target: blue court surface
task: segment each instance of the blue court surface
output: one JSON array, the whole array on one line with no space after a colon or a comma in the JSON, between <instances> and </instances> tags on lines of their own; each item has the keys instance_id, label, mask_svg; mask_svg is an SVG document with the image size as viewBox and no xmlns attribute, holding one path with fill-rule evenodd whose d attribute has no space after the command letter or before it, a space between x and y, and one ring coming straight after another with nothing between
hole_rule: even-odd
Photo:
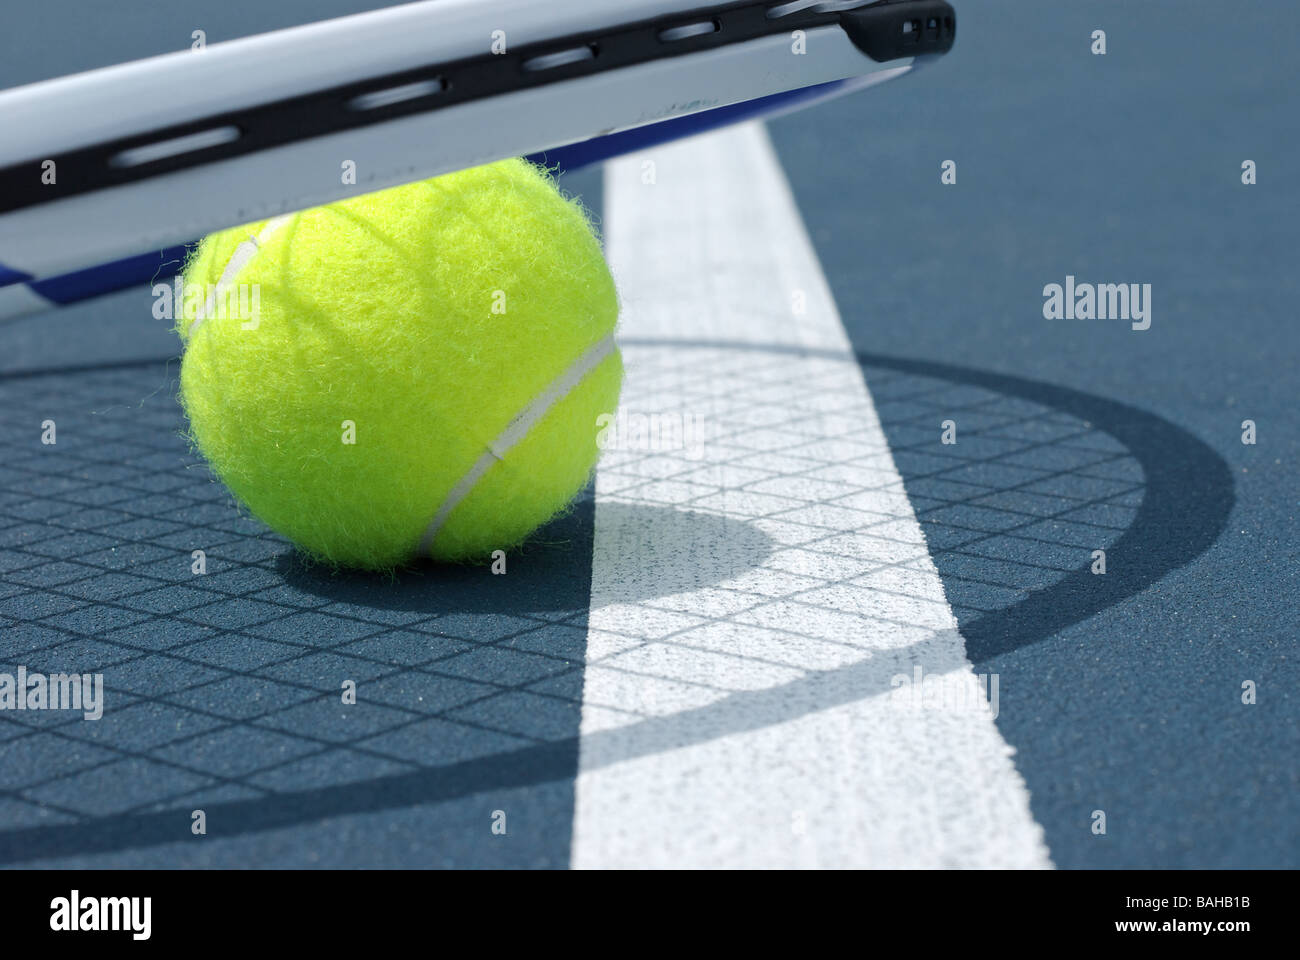
<instances>
[{"instance_id":1,"label":"blue court surface","mask_svg":"<svg viewBox=\"0 0 1300 960\"><path fill-rule=\"evenodd\" d=\"M740 125L560 177L597 217L623 303L624 413L678 430L608 451L581 500L511 557L504 577L481 567L420 566L393 579L315 568L239 507L189 446L177 396L180 346L145 288L0 324L0 672L103 674L103 718L53 711L0 711L0 863L7 867L1300 867L1299 367L1299 10L1283 3L954 0L961 24L953 52L910 78L761 124ZM11 10L0 66L3 88L185 47L199 28L213 42L383 5L353 2L114 5L50 0ZM1045 319L1045 286L1137 283L1148 319ZM1093 31L1106 31L1106 55L1091 53ZM343 682L356 683L357 703L340 703Z\"/></svg>"}]
</instances>

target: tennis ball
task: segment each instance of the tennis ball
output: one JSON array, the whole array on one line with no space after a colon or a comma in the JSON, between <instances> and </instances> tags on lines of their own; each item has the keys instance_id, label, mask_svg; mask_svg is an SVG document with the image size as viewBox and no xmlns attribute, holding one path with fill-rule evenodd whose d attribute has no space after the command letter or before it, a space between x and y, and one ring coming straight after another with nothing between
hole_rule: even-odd
<instances>
[{"instance_id":1,"label":"tennis ball","mask_svg":"<svg viewBox=\"0 0 1300 960\"><path fill-rule=\"evenodd\" d=\"M186 264L178 331L185 345L179 388L193 443L247 510L314 558L338 566L386 570L421 557L470 561L513 546L567 506L588 481L597 458L597 418L616 409L623 368L613 337L618 311L616 290L593 230L580 205L561 196L547 172L523 160L508 160L217 233L205 238Z\"/></svg>"}]
</instances>

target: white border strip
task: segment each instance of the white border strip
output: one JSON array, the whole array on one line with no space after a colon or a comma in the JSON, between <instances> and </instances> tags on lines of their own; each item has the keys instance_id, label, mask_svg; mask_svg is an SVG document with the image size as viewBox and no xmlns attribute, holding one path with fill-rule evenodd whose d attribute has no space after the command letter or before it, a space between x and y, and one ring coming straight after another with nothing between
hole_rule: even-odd
<instances>
[{"instance_id":1,"label":"white border strip","mask_svg":"<svg viewBox=\"0 0 1300 960\"><path fill-rule=\"evenodd\" d=\"M1051 864L1021 777L987 707L854 355L778 161L761 126L747 125L615 161L606 167L605 220L608 255L623 298L624 413L687 418L704 428L695 450L608 446L597 473L594 557L571 863L577 867L1045 867ZM952 699L927 705L907 694L918 667Z\"/></svg>"}]
</instances>

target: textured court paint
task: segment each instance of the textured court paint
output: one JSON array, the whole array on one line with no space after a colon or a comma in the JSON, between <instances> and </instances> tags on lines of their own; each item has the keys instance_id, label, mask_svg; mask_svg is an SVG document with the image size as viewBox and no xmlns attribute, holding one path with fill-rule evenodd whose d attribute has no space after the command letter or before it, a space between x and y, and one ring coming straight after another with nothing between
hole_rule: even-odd
<instances>
[{"instance_id":1,"label":"textured court paint","mask_svg":"<svg viewBox=\"0 0 1300 960\"><path fill-rule=\"evenodd\" d=\"M1021 779L987 709L960 708L960 696L974 703L977 681L824 279L763 127L748 125L614 162L606 169L606 247L624 302L622 336L628 372L622 410L632 424L640 414L694 419L685 443L624 441L606 452L598 471L592 592L572 860L574 867L683 866L1050 867ZM913 708L893 683L918 668L950 685L950 707ZM690 523L656 524L651 507L729 523L747 535L692 537ZM653 162L654 184L642 182Z\"/></svg>"}]
</instances>

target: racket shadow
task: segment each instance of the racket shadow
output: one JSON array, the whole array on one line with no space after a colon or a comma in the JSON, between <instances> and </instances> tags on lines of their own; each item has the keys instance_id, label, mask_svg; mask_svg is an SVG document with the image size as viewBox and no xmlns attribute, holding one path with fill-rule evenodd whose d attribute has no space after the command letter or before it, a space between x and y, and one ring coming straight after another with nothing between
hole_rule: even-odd
<instances>
[{"instance_id":1,"label":"racket shadow","mask_svg":"<svg viewBox=\"0 0 1300 960\"><path fill-rule=\"evenodd\" d=\"M1223 460L1196 436L1152 414L1108 399L1021 378L924 361L860 354L882 423L975 665L1052 637L1061 630L1125 600L1200 556L1220 536L1235 501L1231 473ZM312 778L288 773L280 785L250 796L219 790L201 798L161 785L123 812L88 813L86 795L61 788L67 807L57 823L27 823L0 830L0 864L162 848L188 835L190 811L200 805L225 838L317 824L332 817L402 810L557 783L565 794L577 768L585 620L591 580L575 560L590 553L592 506L589 496L529 548L539 577L529 584L527 551L505 580L518 576L513 612L502 613L500 586L482 593L483 570L418 571L407 586L373 578L333 578L296 562L281 543L233 523L215 494L151 517L124 499L111 517L95 517L95 544L113 531L203 516L244 565L213 577L204 590L236 589L243 608L273 599L297 610L283 621L295 630L323 616L400 630L405 619L427 619L432 608L445 614L398 645L451 644L446 660L464 656L455 633L456 613L485 613L527 621L517 634L535 637L555 667L547 698L564 709L557 725L520 707L526 673L505 677L497 723L433 703L399 724L427 753L399 772L306 786ZM888 692L890 677L906 665L877 657L759 690L740 690L700 707L583 737L584 767L591 768L793 718L813 710ZM195 699L205 683L266 683L274 668L230 661L225 649L238 640L244 658L256 652L251 642L279 640L268 626L222 628L211 638L172 642L161 656L148 652L149 623L116 632L128 638L111 650L103 632L88 633L121 684L137 683L128 672L160 660L138 705L191 703L202 720L239 699ZM434 663L411 670L369 655L391 677L431 676L431 692L488 681L501 663L536 665L538 655L509 635L497 660L478 660L456 678ZM134 745L108 742L118 760L144 769L206 771L235 787L244 775L221 772L228 754L208 761L177 744ZM670 524L679 538L746 538L748 553L764 555L763 535L742 525L672 510L624 518L633 528ZM138 493L142 478L181 454L174 440L123 459L87 448L82 455L123 471L122 490ZM227 754L248 752L248 738L269 725L293 734L295 727L275 718L231 713L217 718L230 727ZM355 732L337 736L309 711L295 721L323 756L351 747ZM55 558L78 517L70 493L55 493L43 502L68 509L41 556ZM8 784L5 793L51 790L109 767L97 760L59 780ZM299 686L311 687L305 668L337 651L303 649L284 661ZM153 591L95 605L100 614L140 615ZM116 557L135 549L144 567L170 528L115 547ZM20 654L33 669L48 669L69 643ZM659 585L665 590L707 579L706 571L677 571ZM174 408L126 411L156 427L174 419ZM138 383L115 370L101 373L103 390L121 381L128 392ZM207 597L182 617L202 621L207 610L226 608ZM937 442L943 419L958 423L958 444ZM1106 550L1108 573L1100 577L1089 570L1093 549ZM29 603L76 591L75 585L34 590ZM527 725L510 738L489 729L522 717ZM367 659L357 644L334 637L354 663ZM221 657L226 680L197 679ZM68 548L82 564L88 561L83 536ZM904 651L907 660L927 656L923 642ZM482 737L467 747L449 733ZM106 558L100 586L114 577ZM75 651L84 670L89 645ZM651 577L640 599L658 592ZM389 752L405 749L396 732ZM175 489L193 489L178 473Z\"/></svg>"}]
</instances>

